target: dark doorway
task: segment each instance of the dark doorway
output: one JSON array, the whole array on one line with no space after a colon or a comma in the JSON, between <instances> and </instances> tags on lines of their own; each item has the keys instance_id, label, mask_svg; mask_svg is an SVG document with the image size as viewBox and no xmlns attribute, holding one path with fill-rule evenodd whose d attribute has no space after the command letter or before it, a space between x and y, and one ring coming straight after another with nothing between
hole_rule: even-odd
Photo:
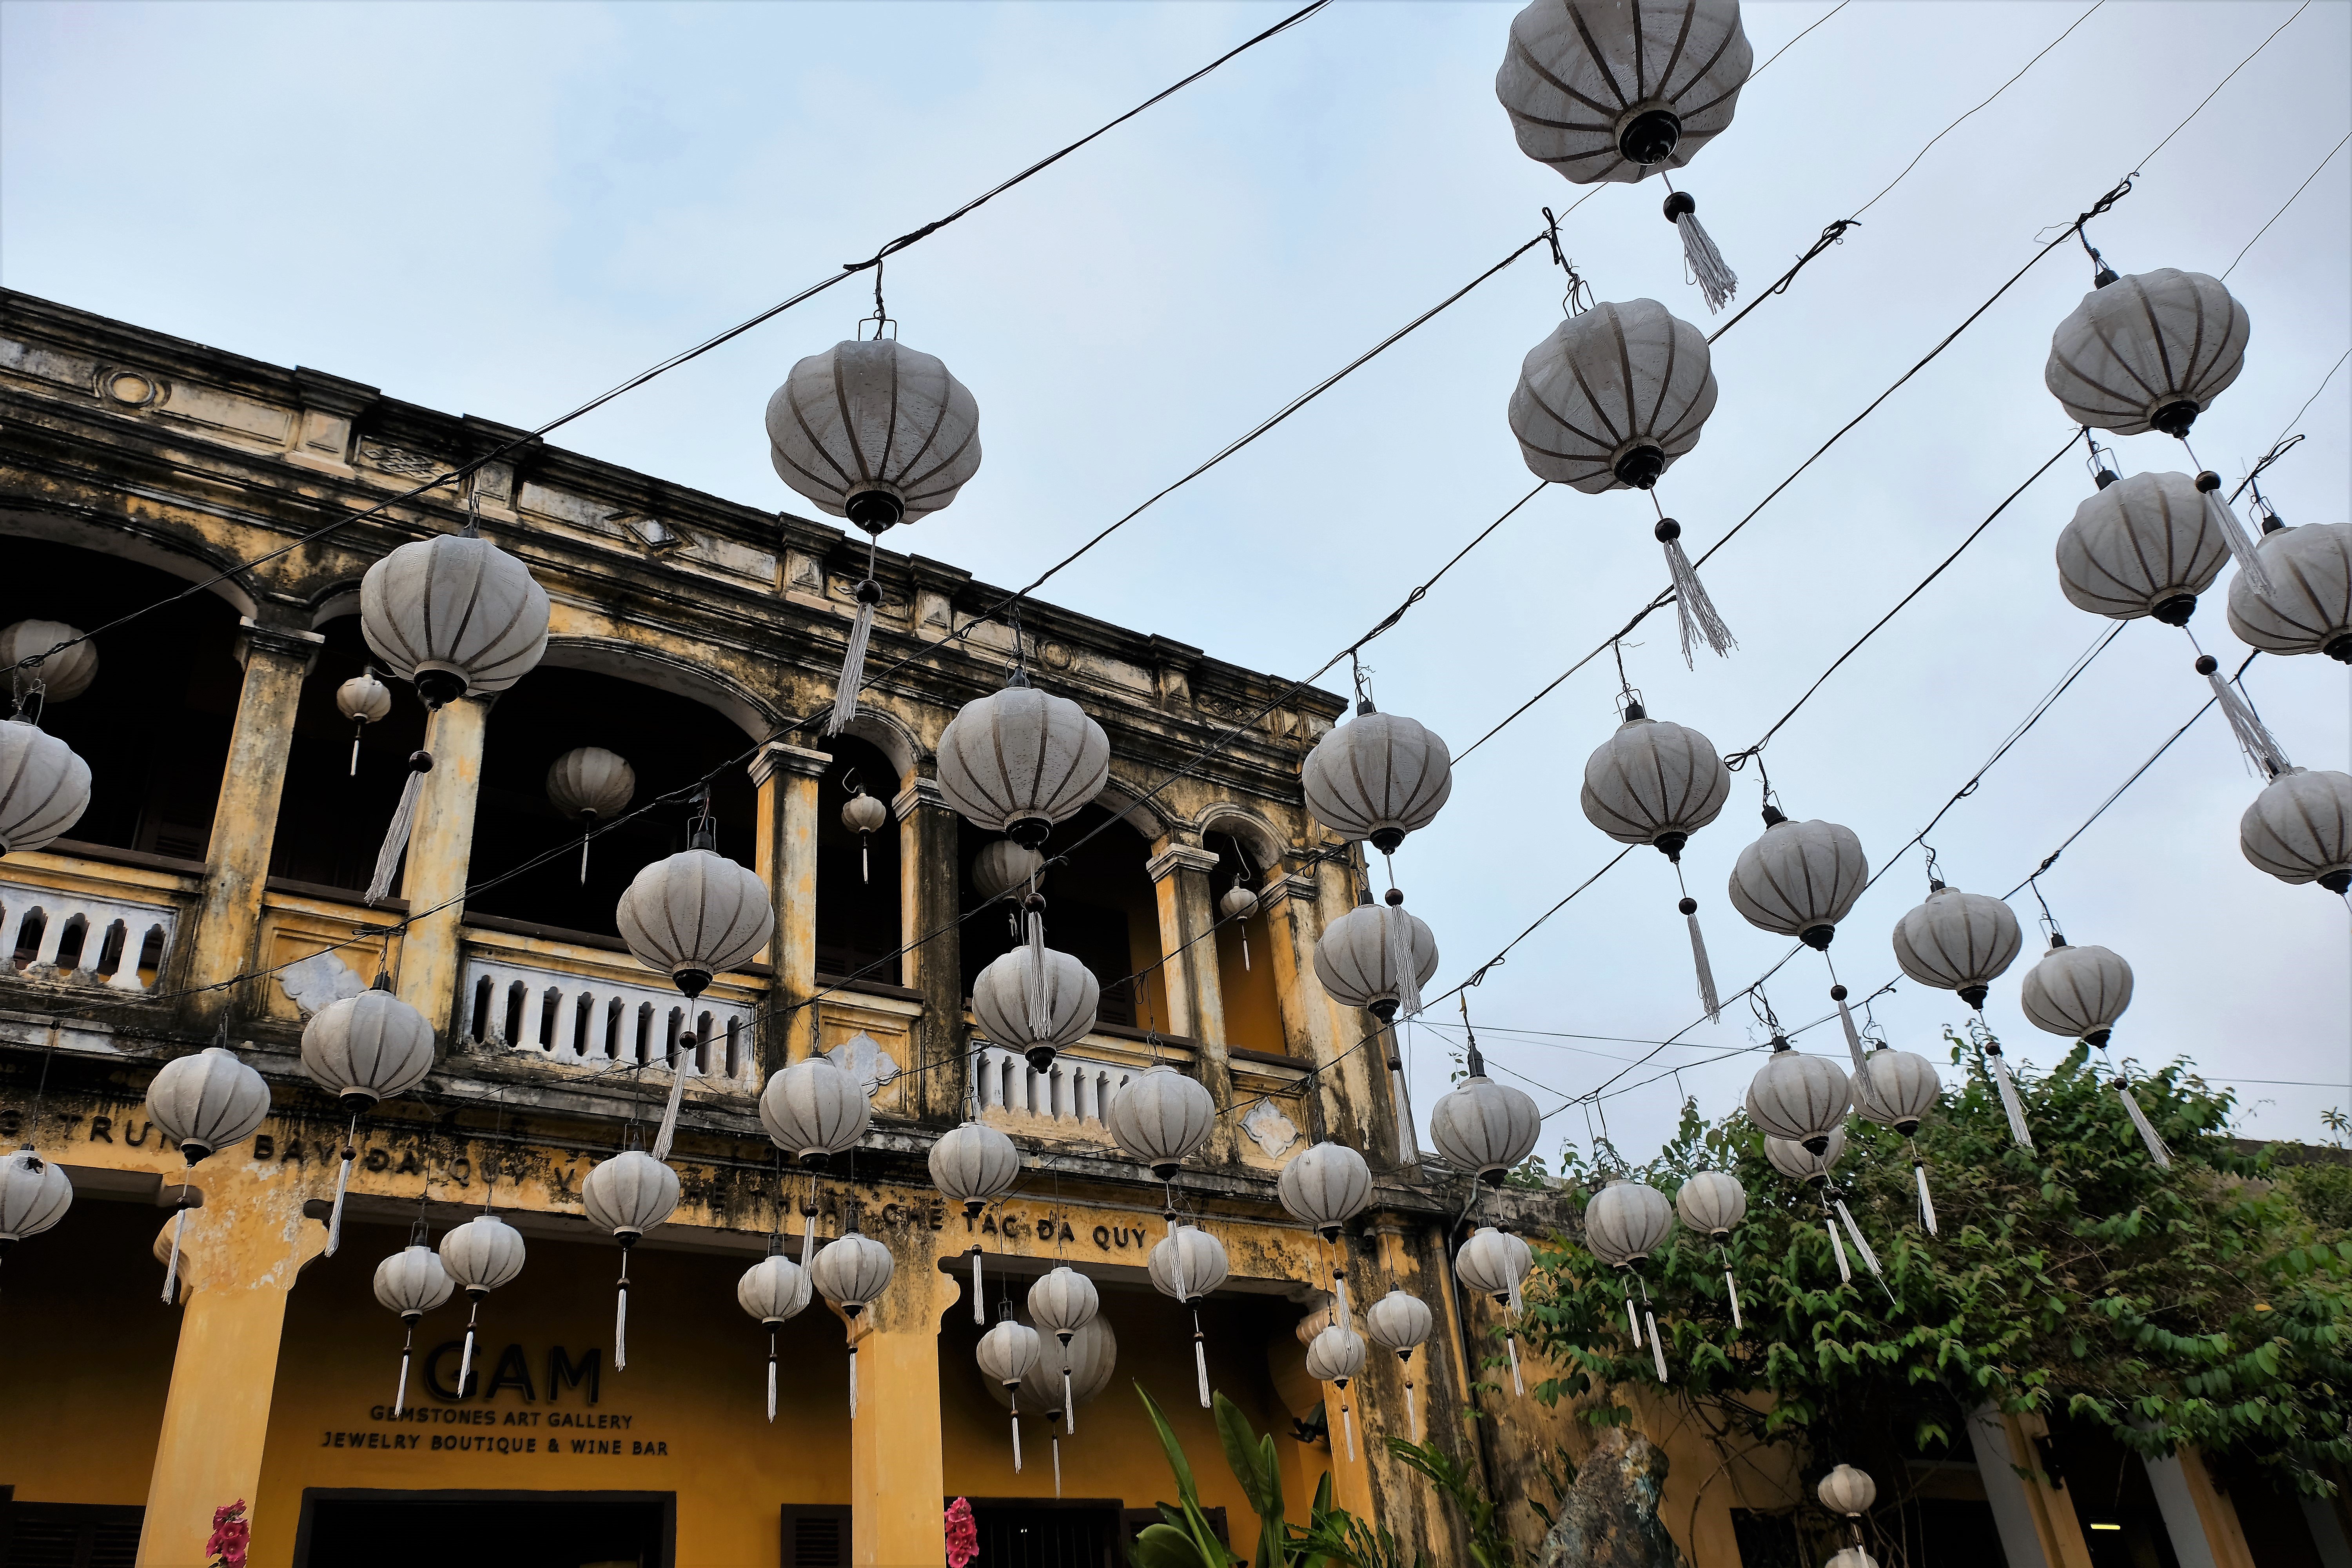
<instances>
[{"instance_id":1,"label":"dark doorway","mask_svg":"<svg viewBox=\"0 0 2352 1568\"><path fill-rule=\"evenodd\" d=\"M130 1568L135 1563L144 1509L135 1506L0 1501L0 1568Z\"/></svg>"},{"instance_id":2,"label":"dark doorway","mask_svg":"<svg viewBox=\"0 0 2352 1568\"><path fill-rule=\"evenodd\" d=\"M638 1568L669 1568L675 1522L675 1494L635 1492L545 1492L341 1490L307 1489L294 1556L295 1568L407 1568L423 1560L441 1568L583 1568L592 1564L635 1564Z\"/></svg>"},{"instance_id":3,"label":"dark doorway","mask_svg":"<svg viewBox=\"0 0 2352 1568\"><path fill-rule=\"evenodd\" d=\"M995 1502L975 1500L972 1504L979 1545L973 1568L1118 1568L1121 1562L1122 1509L1118 1501L1074 1500L1059 1503L1032 1500Z\"/></svg>"}]
</instances>

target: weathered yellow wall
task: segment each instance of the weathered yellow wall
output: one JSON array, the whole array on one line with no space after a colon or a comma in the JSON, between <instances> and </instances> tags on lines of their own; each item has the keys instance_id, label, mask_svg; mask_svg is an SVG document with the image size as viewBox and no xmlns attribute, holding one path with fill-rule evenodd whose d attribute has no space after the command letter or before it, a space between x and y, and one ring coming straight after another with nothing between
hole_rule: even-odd
<instances>
[{"instance_id":1,"label":"weathered yellow wall","mask_svg":"<svg viewBox=\"0 0 2352 1568\"><path fill-rule=\"evenodd\" d=\"M1256 914L1238 925L1220 925L1215 939L1228 1046L1278 1054L1286 1050L1274 963L1274 943L1264 915ZM1244 967L1243 952L1244 935L1248 945L1248 963Z\"/></svg>"}]
</instances>

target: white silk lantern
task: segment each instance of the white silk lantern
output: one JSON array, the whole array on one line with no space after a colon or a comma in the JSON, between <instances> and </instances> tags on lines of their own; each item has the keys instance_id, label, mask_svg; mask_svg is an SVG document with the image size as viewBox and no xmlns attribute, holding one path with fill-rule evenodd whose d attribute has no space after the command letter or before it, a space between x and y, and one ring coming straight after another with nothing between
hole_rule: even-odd
<instances>
[{"instance_id":1,"label":"white silk lantern","mask_svg":"<svg viewBox=\"0 0 2352 1568\"><path fill-rule=\"evenodd\" d=\"M1720 1004L1694 900L1682 884L1680 859L1692 834L1717 819L1728 797L1731 775L1709 740L1695 729L1650 718L1641 702L1628 701L1621 727L1588 758L1580 801L1587 820L1621 844L1648 844L1663 852L1675 868L1694 960L1698 993L1707 1019L1719 1020Z\"/></svg>"}]
</instances>

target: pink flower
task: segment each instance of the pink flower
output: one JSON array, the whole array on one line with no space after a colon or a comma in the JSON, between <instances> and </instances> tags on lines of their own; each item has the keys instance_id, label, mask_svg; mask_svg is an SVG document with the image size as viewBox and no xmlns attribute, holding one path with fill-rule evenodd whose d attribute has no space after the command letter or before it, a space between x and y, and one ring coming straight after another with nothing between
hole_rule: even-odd
<instances>
[{"instance_id":1,"label":"pink flower","mask_svg":"<svg viewBox=\"0 0 2352 1568\"><path fill-rule=\"evenodd\" d=\"M205 1546L206 1558L220 1568L246 1568L251 1528L244 1518L247 1503L240 1500L215 1510L213 1520L213 1531Z\"/></svg>"},{"instance_id":2,"label":"pink flower","mask_svg":"<svg viewBox=\"0 0 2352 1568\"><path fill-rule=\"evenodd\" d=\"M965 1568L978 1556L978 1539L976 1524L970 1503L966 1498L959 1497L950 1506L945 1513L946 1553L950 1568Z\"/></svg>"}]
</instances>

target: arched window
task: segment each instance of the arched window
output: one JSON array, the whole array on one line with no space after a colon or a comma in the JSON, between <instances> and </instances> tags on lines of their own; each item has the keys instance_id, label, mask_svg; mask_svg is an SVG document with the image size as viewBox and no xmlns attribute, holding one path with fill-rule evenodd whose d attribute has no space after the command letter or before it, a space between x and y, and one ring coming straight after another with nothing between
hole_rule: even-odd
<instances>
[{"instance_id":1,"label":"arched window","mask_svg":"<svg viewBox=\"0 0 2352 1568\"><path fill-rule=\"evenodd\" d=\"M1267 913L1262 903L1260 909L1243 921L1225 921L1219 908L1216 940L1219 980L1228 1046L1271 1053L1286 1053ZM1211 874L1212 898L1220 901L1238 880L1264 897L1269 877L1279 874L1279 868L1262 865L1242 839L1227 833L1213 831L1203 834L1203 846L1218 855L1219 864Z\"/></svg>"},{"instance_id":2,"label":"arched window","mask_svg":"<svg viewBox=\"0 0 2352 1568\"><path fill-rule=\"evenodd\" d=\"M376 670L393 694L392 709L383 720L362 727L342 717L334 701L340 686L375 664L354 612L328 621L317 628L325 641L300 693L272 847L271 877L352 892L366 889L385 831L406 779L408 757L424 745L427 712L412 688ZM359 742L356 772L352 769L354 731Z\"/></svg>"},{"instance_id":3,"label":"arched window","mask_svg":"<svg viewBox=\"0 0 2352 1568\"><path fill-rule=\"evenodd\" d=\"M1050 868L1042 889L1046 900L1046 942L1085 963L1103 988L1098 1017L1105 1025L1171 1032L1165 988L1160 970L1160 937L1156 894L1145 868L1150 845L1127 821L1091 805L1054 829L1045 849L1049 859L1066 854L1069 863ZM961 943L965 993L986 963L1016 944L1013 901L1007 899L961 925ZM962 904L969 911L984 900L972 880L972 860L996 837L968 829L962 836ZM1126 977L1149 970L1139 983Z\"/></svg>"}]
</instances>

